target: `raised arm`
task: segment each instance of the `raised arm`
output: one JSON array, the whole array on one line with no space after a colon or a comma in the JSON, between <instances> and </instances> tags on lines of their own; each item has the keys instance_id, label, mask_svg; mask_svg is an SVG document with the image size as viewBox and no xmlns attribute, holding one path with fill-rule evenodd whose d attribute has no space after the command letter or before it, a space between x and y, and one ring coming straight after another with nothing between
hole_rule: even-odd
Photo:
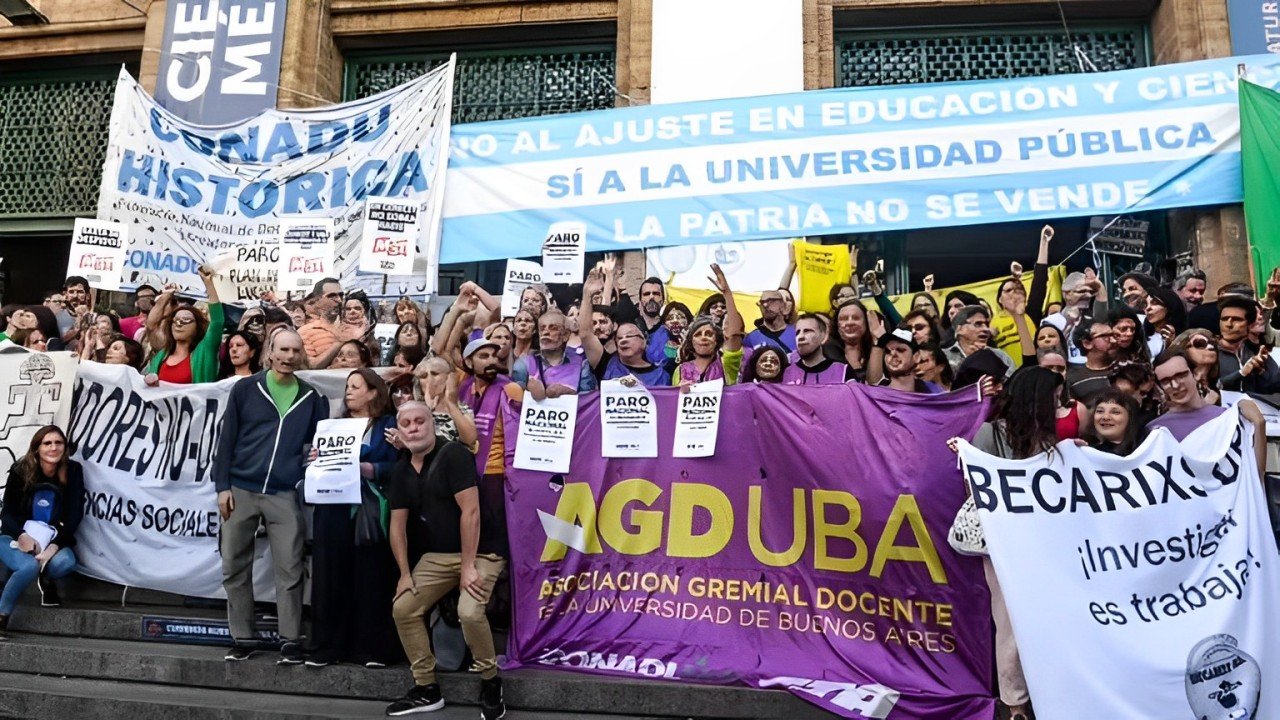
<instances>
[{"instance_id":1,"label":"raised arm","mask_svg":"<svg viewBox=\"0 0 1280 720\"><path fill-rule=\"evenodd\" d=\"M1054 234L1053 226L1045 225L1041 232L1038 254L1033 270L1033 276L1029 294L1026 314L1030 317L1033 324L1038 325L1043 318L1047 291L1048 277L1049 247Z\"/></svg>"},{"instance_id":2,"label":"raised arm","mask_svg":"<svg viewBox=\"0 0 1280 720\"><path fill-rule=\"evenodd\" d=\"M179 286L172 283L165 286L156 299L151 310L148 314L145 325L145 334L144 339L150 344L153 349L164 347L167 342L167 337L162 328L163 320L173 302L173 296Z\"/></svg>"},{"instance_id":3,"label":"raised arm","mask_svg":"<svg viewBox=\"0 0 1280 720\"><path fill-rule=\"evenodd\" d=\"M580 318L584 318L590 324L593 320L594 305L592 298L593 294L603 292L605 285L604 272L597 268L590 271L583 285L582 296L580 303ZM591 330L588 324L588 331L581 334L581 346L588 362L592 368L598 366L604 354L604 346Z\"/></svg>"},{"instance_id":4,"label":"raised arm","mask_svg":"<svg viewBox=\"0 0 1280 720\"><path fill-rule=\"evenodd\" d=\"M729 283L719 265L713 263L710 267L714 276L709 279L719 292L723 295L726 306L726 314L723 325L724 343L724 351L729 352L741 351L745 329L745 321L736 306L736 302Z\"/></svg>"},{"instance_id":5,"label":"raised arm","mask_svg":"<svg viewBox=\"0 0 1280 720\"><path fill-rule=\"evenodd\" d=\"M867 372L865 381L869 385L877 385L884 376L884 351L879 342L888 330L885 320L879 313L872 311L867 313L867 320L868 330L872 338L872 347L866 365Z\"/></svg>"},{"instance_id":6,"label":"raised arm","mask_svg":"<svg viewBox=\"0 0 1280 720\"><path fill-rule=\"evenodd\" d=\"M795 241L789 241L787 245L788 251L788 263L785 267L778 284L779 289L789 290L791 283L792 283L797 266L795 255Z\"/></svg>"}]
</instances>

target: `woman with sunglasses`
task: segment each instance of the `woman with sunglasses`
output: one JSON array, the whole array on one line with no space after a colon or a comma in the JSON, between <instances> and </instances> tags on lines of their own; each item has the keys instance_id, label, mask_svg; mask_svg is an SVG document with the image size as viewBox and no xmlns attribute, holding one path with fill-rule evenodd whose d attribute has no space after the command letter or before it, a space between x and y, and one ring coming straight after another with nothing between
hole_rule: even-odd
<instances>
[{"instance_id":1,"label":"woman with sunglasses","mask_svg":"<svg viewBox=\"0 0 1280 720\"><path fill-rule=\"evenodd\" d=\"M936 320L936 315L931 315L927 310L916 309L911 311L904 317L900 327L910 330L917 345L922 346L928 343L940 343L940 332Z\"/></svg>"},{"instance_id":2,"label":"woman with sunglasses","mask_svg":"<svg viewBox=\"0 0 1280 720\"><path fill-rule=\"evenodd\" d=\"M202 265L199 270L200 277L205 286L208 299L208 319L191 305L175 305L174 296L177 285L167 285L157 299L155 306L163 315L157 331L164 341L162 347L151 360L146 377L146 384L154 385L161 381L176 384L207 383L217 381L220 367L219 356L225 315L213 278L213 270L207 265Z\"/></svg>"},{"instance_id":3,"label":"woman with sunglasses","mask_svg":"<svg viewBox=\"0 0 1280 720\"><path fill-rule=\"evenodd\" d=\"M1169 348L1169 352L1182 353L1187 360L1197 384L1200 394L1208 404L1220 405L1222 388L1219 377L1220 371L1219 356L1216 339L1210 331L1200 328L1194 328L1183 332L1176 336Z\"/></svg>"}]
</instances>

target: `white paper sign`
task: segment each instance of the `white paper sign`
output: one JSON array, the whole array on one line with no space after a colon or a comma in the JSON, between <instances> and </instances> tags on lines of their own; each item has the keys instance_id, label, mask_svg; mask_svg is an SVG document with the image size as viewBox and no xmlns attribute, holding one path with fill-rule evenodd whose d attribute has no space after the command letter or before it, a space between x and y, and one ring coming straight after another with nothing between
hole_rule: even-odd
<instances>
[{"instance_id":1,"label":"white paper sign","mask_svg":"<svg viewBox=\"0 0 1280 720\"><path fill-rule=\"evenodd\" d=\"M333 218L289 218L280 220L278 237L280 246L278 269L278 285L282 293L296 297L299 292L306 293L322 278L335 276L334 223Z\"/></svg>"},{"instance_id":2,"label":"white paper sign","mask_svg":"<svg viewBox=\"0 0 1280 720\"><path fill-rule=\"evenodd\" d=\"M80 218L74 220L74 228L66 275L85 277L91 287L115 292L120 289L122 272L128 239L128 226L117 222Z\"/></svg>"},{"instance_id":3,"label":"white paper sign","mask_svg":"<svg viewBox=\"0 0 1280 720\"><path fill-rule=\"evenodd\" d=\"M1241 427L1236 409L1230 409L1177 442L1166 429L1158 429L1127 458L1063 442L1048 453L1020 461L989 456L961 440L960 457L1006 602L1031 697L1035 698L1037 716L1046 720L1078 720L1082 718L1280 718L1280 693L1275 690L1280 662L1280 634L1274 631L1280 612L1280 561L1252 446L1252 429Z\"/></svg>"},{"instance_id":4,"label":"white paper sign","mask_svg":"<svg viewBox=\"0 0 1280 720\"><path fill-rule=\"evenodd\" d=\"M715 455L724 379L716 379L692 385L687 393L679 395L676 423L673 442L673 457L695 458Z\"/></svg>"},{"instance_id":5,"label":"white paper sign","mask_svg":"<svg viewBox=\"0 0 1280 720\"><path fill-rule=\"evenodd\" d=\"M586 224L582 222L559 222L551 225L543 245L542 266L542 275L544 283L581 283L583 280L586 238Z\"/></svg>"},{"instance_id":6,"label":"white paper sign","mask_svg":"<svg viewBox=\"0 0 1280 720\"><path fill-rule=\"evenodd\" d=\"M325 420L318 423L313 443L317 458L306 467L304 485L304 501L314 504L359 504L361 500L359 452L368 421L363 418Z\"/></svg>"},{"instance_id":7,"label":"white paper sign","mask_svg":"<svg viewBox=\"0 0 1280 720\"><path fill-rule=\"evenodd\" d=\"M365 205L359 271L364 272L391 274L410 274L413 270L414 256L420 230L420 204L414 201L390 198L369 198Z\"/></svg>"},{"instance_id":8,"label":"white paper sign","mask_svg":"<svg viewBox=\"0 0 1280 720\"><path fill-rule=\"evenodd\" d=\"M601 456L615 458L652 458L658 456L657 443L657 410L654 398L644 385L637 383L630 388L618 380L608 380L600 383Z\"/></svg>"},{"instance_id":9,"label":"white paper sign","mask_svg":"<svg viewBox=\"0 0 1280 720\"><path fill-rule=\"evenodd\" d=\"M394 346L395 341L395 337L401 325L390 323L377 323L374 327L374 333L375 337L378 341L383 357L388 357Z\"/></svg>"},{"instance_id":10,"label":"white paper sign","mask_svg":"<svg viewBox=\"0 0 1280 720\"><path fill-rule=\"evenodd\" d=\"M526 395L521 410L521 415L513 466L520 469L561 473L569 471L579 398L575 395L568 395L537 401Z\"/></svg>"},{"instance_id":11,"label":"white paper sign","mask_svg":"<svg viewBox=\"0 0 1280 720\"><path fill-rule=\"evenodd\" d=\"M536 263L529 261L513 259L507 261L501 311L503 317L514 316L520 307L520 298L525 288L542 282L542 268Z\"/></svg>"},{"instance_id":12,"label":"white paper sign","mask_svg":"<svg viewBox=\"0 0 1280 720\"><path fill-rule=\"evenodd\" d=\"M279 286L278 271L280 260L280 243L272 242L236 246L227 248L220 252L209 264L215 273L215 285L223 302L250 306L268 292L275 292Z\"/></svg>"}]
</instances>

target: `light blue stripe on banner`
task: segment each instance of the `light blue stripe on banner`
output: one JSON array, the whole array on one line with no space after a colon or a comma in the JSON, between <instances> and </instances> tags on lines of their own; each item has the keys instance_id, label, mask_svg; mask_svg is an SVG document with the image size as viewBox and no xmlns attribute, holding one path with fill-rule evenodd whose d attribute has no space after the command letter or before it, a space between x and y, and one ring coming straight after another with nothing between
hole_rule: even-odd
<instances>
[{"instance_id":1,"label":"light blue stripe on banner","mask_svg":"<svg viewBox=\"0 0 1280 720\"><path fill-rule=\"evenodd\" d=\"M586 222L590 250L620 250L687 244L981 224L1094 215L1240 202L1243 195L1239 152L1225 152L1192 162L1159 162L1028 173L775 192L769 191L572 208L561 211L529 210L445 219L441 262L448 263L538 256L550 221L569 220ZM1131 207L1134 192L1143 197ZM662 237L650 234L660 228Z\"/></svg>"},{"instance_id":2,"label":"light blue stripe on banner","mask_svg":"<svg viewBox=\"0 0 1280 720\"><path fill-rule=\"evenodd\" d=\"M1108 73L1066 75L1024 79L869 88L848 88L752 98L641 107L455 126L452 130L451 168L489 167L550 160L621 155L640 151L874 132L948 128L1075 117L1166 109L1171 112L1236 100L1236 66L1246 63L1253 81L1268 87L1280 86L1280 56L1262 55L1242 58L1228 58ZM633 127L640 140L628 139L626 128ZM653 134L670 134L670 139L653 139Z\"/></svg>"}]
</instances>

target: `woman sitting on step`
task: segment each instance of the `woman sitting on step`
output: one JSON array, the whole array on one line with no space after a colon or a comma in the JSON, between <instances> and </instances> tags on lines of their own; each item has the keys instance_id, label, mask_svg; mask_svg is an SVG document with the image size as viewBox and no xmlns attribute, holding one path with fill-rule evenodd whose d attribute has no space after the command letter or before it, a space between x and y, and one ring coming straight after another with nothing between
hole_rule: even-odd
<instances>
[{"instance_id":1,"label":"woman sitting on step","mask_svg":"<svg viewBox=\"0 0 1280 720\"><path fill-rule=\"evenodd\" d=\"M32 582L38 582L44 607L54 607L60 604L53 581L69 575L76 568L76 558L71 548L75 543L74 535L83 515L85 494L81 464L70 459L65 435L57 426L49 425L38 430L33 437L27 453L16 461L10 470L3 496L3 508L0 512L0 561L12 572L0 596L0 639L4 638L10 617L20 596Z\"/></svg>"}]
</instances>

